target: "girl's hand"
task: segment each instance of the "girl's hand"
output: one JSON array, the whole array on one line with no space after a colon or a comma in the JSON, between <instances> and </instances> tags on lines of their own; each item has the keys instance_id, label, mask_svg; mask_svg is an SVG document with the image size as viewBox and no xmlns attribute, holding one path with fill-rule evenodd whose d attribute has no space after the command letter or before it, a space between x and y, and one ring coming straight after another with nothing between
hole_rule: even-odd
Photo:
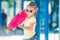
<instances>
[{"instance_id":1,"label":"girl's hand","mask_svg":"<svg viewBox=\"0 0 60 40\"><path fill-rule=\"evenodd\" d=\"M16 28L11 29L14 30L16 30Z\"/></svg>"},{"instance_id":2,"label":"girl's hand","mask_svg":"<svg viewBox=\"0 0 60 40\"><path fill-rule=\"evenodd\" d=\"M18 27L24 29L23 26L19 25Z\"/></svg>"}]
</instances>

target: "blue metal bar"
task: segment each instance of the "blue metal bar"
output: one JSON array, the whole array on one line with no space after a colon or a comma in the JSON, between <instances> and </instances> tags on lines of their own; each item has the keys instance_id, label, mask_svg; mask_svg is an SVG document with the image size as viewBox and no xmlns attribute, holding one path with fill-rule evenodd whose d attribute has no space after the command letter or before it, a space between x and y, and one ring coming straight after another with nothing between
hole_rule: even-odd
<instances>
[{"instance_id":1,"label":"blue metal bar","mask_svg":"<svg viewBox=\"0 0 60 40\"><path fill-rule=\"evenodd\" d=\"M16 14L16 0L14 0L14 17Z\"/></svg>"},{"instance_id":2,"label":"blue metal bar","mask_svg":"<svg viewBox=\"0 0 60 40\"><path fill-rule=\"evenodd\" d=\"M59 37L60 37L60 0L59 0ZM59 38L60 39L60 38Z\"/></svg>"},{"instance_id":3,"label":"blue metal bar","mask_svg":"<svg viewBox=\"0 0 60 40\"><path fill-rule=\"evenodd\" d=\"M35 0L35 1L37 5L38 9L36 17L36 36L37 38L35 39L40 40L40 0Z\"/></svg>"},{"instance_id":4,"label":"blue metal bar","mask_svg":"<svg viewBox=\"0 0 60 40\"><path fill-rule=\"evenodd\" d=\"M16 14L16 0L14 0L14 17ZM16 34L16 30L12 31Z\"/></svg>"},{"instance_id":5,"label":"blue metal bar","mask_svg":"<svg viewBox=\"0 0 60 40\"><path fill-rule=\"evenodd\" d=\"M21 6L22 4L22 11L24 7L24 0L22 0Z\"/></svg>"},{"instance_id":6,"label":"blue metal bar","mask_svg":"<svg viewBox=\"0 0 60 40\"><path fill-rule=\"evenodd\" d=\"M48 3L49 1L48 0L44 0L45 4L44 2L44 30L45 36L45 40L48 40L48 26L49 28L48 21Z\"/></svg>"},{"instance_id":7,"label":"blue metal bar","mask_svg":"<svg viewBox=\"0 0 60 40\"><path fill-rule=\"evenodd\" d=\"M1 29L2 26L2 22L1 11L1 4L2 0L0 0L0 31L2 28Z\"/></svg>"}]
</instances>

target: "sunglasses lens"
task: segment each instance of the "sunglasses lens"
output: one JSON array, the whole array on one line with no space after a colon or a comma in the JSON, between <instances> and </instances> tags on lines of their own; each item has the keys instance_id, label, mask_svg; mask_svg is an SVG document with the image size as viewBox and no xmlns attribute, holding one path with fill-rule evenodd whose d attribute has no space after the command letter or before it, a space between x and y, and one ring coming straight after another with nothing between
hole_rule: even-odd
<instances>
[{"instance_id":1,"label":"sunglasses lens","mask_svg":"<svg viewBox=\"0 0 60 40\"><path fill-rule=\"evenodd\" d=\"M29 11L32 13L32 10Z\"/></svg>"},{"instance_id":2,"label":"sunglasses lens","mask_svg":"<svg viewBox=\"0 0 60 40\"><path fill-rule=\"evenodd\" d=\"M31 12L32 14L32 10L26 10L27 12Z\"/></svg>"}]
</instances>

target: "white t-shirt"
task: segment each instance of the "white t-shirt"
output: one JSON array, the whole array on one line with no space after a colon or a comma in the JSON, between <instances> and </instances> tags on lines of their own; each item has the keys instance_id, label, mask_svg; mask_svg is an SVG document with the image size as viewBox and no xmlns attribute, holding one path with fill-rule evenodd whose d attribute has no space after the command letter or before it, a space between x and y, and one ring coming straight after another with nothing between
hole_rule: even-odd
<instances>
[{"instance_id":1,"label":"white t-shirt","mask_svg":"<svg viewBox=\"0 0 60 40\"><path fill-rule=\"evenodd\" d=\"M32 18L26 18L24 22L24 27L30 27L30 24L33 22L35 22L34 26L32 28L34 29L32 31L28 30L25 30L24 28L24 39L28 39L34 36L35 34L35 32L36 20L34 16L30 17Z\"/></svg>"}]
</instances>

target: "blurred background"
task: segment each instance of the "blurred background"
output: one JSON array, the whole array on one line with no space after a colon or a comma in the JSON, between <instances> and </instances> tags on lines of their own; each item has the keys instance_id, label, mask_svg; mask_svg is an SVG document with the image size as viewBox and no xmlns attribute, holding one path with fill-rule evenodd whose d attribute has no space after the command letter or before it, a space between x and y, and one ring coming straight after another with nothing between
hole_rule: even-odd
<instances>
[{"instance_id":1,"label":"blurred background","mask_svg":"<svg viewBox=\"0 0 60 40\"><path fill-rule=\"evenodd\" d=\"M10 30L6 27L9 27L7 26L11 19L17 14L19 13L17 12L19 12L26 7L26 5L32 1L36 1L34 0L2 0L1 3L1 12L0 13L2 13L2 9L3 9L5 14L6 14L7 18L5 25L6 23L5 31L3 27L3 30L1 26L0 28L0 32L1 30L0 35L4 35L2 36L7 35L23 35L23 29L19 29L18 27L15 31ZM59 0L49 0L48 5L48 18L45 19L48 19L48 36L49 34L48 39L51 40L59 40ZM40 22L39 20L40 24L40 37L41 39L39 40L45 40L44 28L45 26L44 27L45 22L44 24L45 15L44 17L45 13L44 15L45 9L43 8L45 8L44 4L45 6L45 0L39 0L40 2L40 13L39 11L40 15ZM1 22L0 24L2 24ZM2 18L2 17L1 16L1 18ZM43 37L43 38L42 39L42 37Z\"/></svg>"}]
</instances>

